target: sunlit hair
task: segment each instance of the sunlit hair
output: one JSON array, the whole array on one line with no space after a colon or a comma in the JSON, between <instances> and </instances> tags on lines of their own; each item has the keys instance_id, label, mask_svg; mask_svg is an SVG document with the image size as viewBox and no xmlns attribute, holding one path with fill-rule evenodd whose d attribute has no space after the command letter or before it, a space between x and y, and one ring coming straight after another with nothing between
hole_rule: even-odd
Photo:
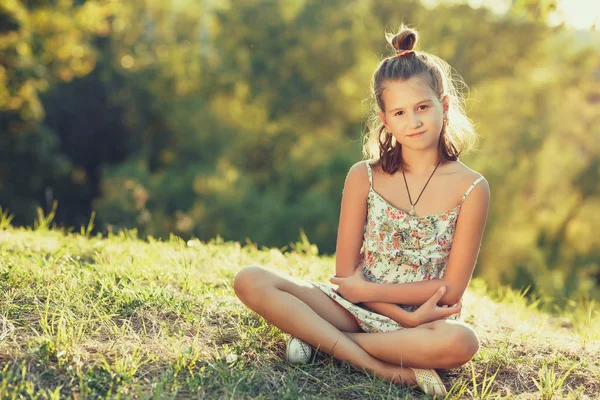
<instances>
[{"instance_id":1,"label":"sunlit hair","mask_svg":"<svg viewBox=\"0 0 600 400\"><path fill-rule=\"evenodd\" d=\"M384 171L390 174L395 173L400 167L405 168L406 166L402 158L402 147L391 134L387 133L384 125L378 115L378 111L385 112L385 106L382 99L382 91L387 82L400 80L404 81L414 76L423 76L437 95L440 103L446 94L449 98L449 105L447 113L447 120L443 124L438 145L439 153L439 159L442 163L457 160L460 154L473 148L477 138L473 125L464 112L465 100L458 88L467 88L461 77L452 73L452 68L448 63L438 57L426 52L413 51L399 57L395 54L381 61L373 75L371 96L372 108L367 123L369 128L363 139L363 155L369 159L375 159ZM413 50L419 37L417 32L403 25L397 34L386 33L386 38L396 51Z\"/></svg>"}]
</instances>

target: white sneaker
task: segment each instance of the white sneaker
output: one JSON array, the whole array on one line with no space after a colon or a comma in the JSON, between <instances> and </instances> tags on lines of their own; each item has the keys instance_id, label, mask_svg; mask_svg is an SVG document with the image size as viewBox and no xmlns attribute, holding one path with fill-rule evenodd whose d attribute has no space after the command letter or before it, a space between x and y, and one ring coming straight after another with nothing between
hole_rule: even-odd
<instances>
[{"instance_id":1,"label":"white sneaker","mask_svg":"<svg viewBox=\"0 0 600 400\"><path fill-rule=\"evenodd\" d=\"M440 377L435 370L431 369L421 369L411 368L414 372L419 388L427 395L440 396L447 396L448 393L443 382Z\"/></svg>"},{"instance_id":2,"label":"white sneaker","mask_svg":"<svg viewBox=\"0 0 600 400\"><path fill-rule=\"evenodd\" d=\"M311 346L306 343L295 337L291 336L287 343L286 350L286 361L292 364L304 364L309 363L315 351Z\"/></svg>"}]
</instances>

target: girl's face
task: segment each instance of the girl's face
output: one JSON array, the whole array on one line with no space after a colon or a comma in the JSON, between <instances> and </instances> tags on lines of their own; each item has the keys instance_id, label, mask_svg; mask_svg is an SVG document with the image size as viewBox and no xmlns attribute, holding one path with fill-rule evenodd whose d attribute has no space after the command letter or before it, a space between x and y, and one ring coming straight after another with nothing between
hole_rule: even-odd
<instances>
[{"instance_id":1,"label":"girl's face","mask_svg":"<svg viewBox=\"0 0 600 400\"><path fill-rule=\"evenodd\" d=\"M423 75L411 77L407 80L389 81L384 83L382 95L385 112L379 112L379 116L387 129L404 148L416 150L423 150L433 147L437 147L443 123L444 115L448 106L448 96L440 100Z\"/></svg>"}]
</instances>

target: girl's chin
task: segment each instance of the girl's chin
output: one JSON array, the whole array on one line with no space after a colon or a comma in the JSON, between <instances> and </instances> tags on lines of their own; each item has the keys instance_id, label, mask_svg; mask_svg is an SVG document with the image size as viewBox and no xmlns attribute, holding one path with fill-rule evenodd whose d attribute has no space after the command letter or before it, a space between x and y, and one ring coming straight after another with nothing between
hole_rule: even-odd
<instances>
[{"instance_id":1,"label":"girl's chin","mask_svg":"<svg viewBox=\"0 0 600 400\"><path fill-rule=\"evenodd\" d=\"M416 142L403 143L402 145L403 149L408 149L418 151L437 149L438 142L436 141L428 142L430 141L422 141L418 142L414 141Z\"/></svg>"}]
</instances>

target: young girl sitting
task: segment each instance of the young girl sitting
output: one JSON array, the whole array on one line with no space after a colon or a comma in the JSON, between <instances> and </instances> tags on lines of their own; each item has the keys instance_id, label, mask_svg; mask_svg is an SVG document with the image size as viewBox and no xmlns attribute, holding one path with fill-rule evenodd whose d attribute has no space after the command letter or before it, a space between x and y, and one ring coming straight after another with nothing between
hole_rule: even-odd
<instances>
[{"instance_id":1,"label":"young girl sitting","mask_svg":"<svg viewBox=\"0 0 600 400\"><path fill-rule=\"evenodd\" d=\"M479 340L472 329L459 321L463 295L472 276L486 221L490 194L488 183L482 176L459 161L458 156L472 146L475 136L472 125L464 113L464 102L457 90L448 64L434 55L413 50L419 36L414 30L404 27L390 40L397 53L381 61L373 76L373 97L376 103L373 125L365 140L365 154L371 159L354 164L348 173L343 193L336 251L336 274L329 282L336 286L302 280L258 266L249 266L240 271L235 278L234 289L241 301L268 321L293 337L288 341L287 358L289 362L307 362L314 348L398 384L416 385L427 394L446 395L446 389L435 369L456 368L468 362L479 349Z\"/></svg>"}]
</instances>

